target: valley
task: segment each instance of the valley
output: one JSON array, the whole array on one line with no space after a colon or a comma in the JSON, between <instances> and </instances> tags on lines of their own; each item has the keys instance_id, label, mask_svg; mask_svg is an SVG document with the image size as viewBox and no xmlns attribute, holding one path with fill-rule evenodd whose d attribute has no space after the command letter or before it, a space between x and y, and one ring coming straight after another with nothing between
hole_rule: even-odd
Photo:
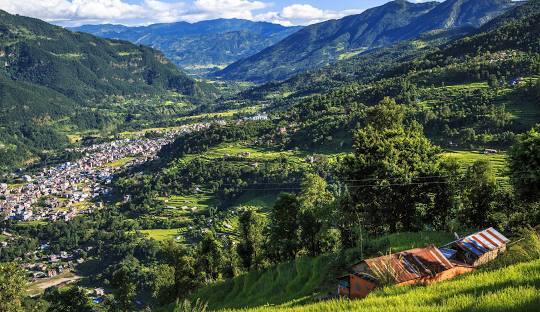
<instances>
[{"instance_id":1,"label":"valley","mask_svg":"<svg viewBox=\"0 0 540 312\"><path fill-rule=\"evenodd\" d=\"M358 13L296 27L234 18L128 26L107 23L63 28L38 19L0 11L0 66L0 112L0 311L70 312L141 311L378 311L384 309L434 311L532 311L539 304L540 272L540 1L481 0L426 2L394 0Z\"/></svg>"}]
</instances>

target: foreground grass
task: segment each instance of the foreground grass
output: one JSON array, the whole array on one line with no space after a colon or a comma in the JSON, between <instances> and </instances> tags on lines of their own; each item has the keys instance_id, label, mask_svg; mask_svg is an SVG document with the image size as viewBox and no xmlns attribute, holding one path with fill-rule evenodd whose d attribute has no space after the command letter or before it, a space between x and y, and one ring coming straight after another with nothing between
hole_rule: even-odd
<instances>
[{"instance_id":1,"label":"foreground grass","mask_svg":"<svg viewBox=\"0 0 540 312\"><path fill-rule=\"evenodd\" d=\"M285 305L270 307L269 306L243 310L246 311L342 311L478 311L537 311L540 306L540 259L529 262L515 265L492 271L480 271L462 276L452 280L425 287L392 287L377 291L373 293L365 299L353 301L345 300L335 300L295 307L289 307Z\"/></svg>"},{"instance_id":2,"label":"foreground grass","mask_svg":"<svg viewBox=\"0 0 540 312\"><path fill-rule=\"evenodd\" d=\"M194 300L200 298L208 303L211 309L238 308L263 306L268 304L277 305L304 304L314 302L317 298L335 294L335 278L344 272L348 266L360 260L360 251L352 249L342 254L325 255L314 258L305 257L271 267L264 271L253 271L223 282L202 288L190 297ZM401 233L389 235L365 242L365 252L371 256L379 256L379 251L384 253L388 248L395 252L412 248L424 246L431 243L442 245L452 240L452 234L440 232L419 232L417 233Z\"/></svg>"}]
</instances>

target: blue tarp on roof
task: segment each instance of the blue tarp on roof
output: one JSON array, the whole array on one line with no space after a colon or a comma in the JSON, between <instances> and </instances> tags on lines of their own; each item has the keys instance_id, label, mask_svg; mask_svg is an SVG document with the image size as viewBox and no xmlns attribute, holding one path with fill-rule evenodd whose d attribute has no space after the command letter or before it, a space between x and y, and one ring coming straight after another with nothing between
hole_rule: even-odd
<instances>
[{"instance_id":1,"label":"blue tarp on roof","mask_svg":"<svg viewBox=\"0 0 540 312\"><path fill-rule=\"evenodd\" d=\"M456 250L444 248L439 248L439 249L444 256L448 259L450 259L454 257L454 256L457 252Z\"/></svg>"}]
</instances>

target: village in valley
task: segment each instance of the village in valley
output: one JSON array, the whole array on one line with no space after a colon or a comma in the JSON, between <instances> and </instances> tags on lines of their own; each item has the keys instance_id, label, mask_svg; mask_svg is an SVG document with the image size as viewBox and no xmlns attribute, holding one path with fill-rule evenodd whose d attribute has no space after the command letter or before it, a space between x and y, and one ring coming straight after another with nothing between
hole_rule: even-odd
<instances>
[{"instance_id":1,"label":"village in valley","mask_svg":"<svg viewBox=\"0 0 540 312\"><path fill-rule=\"evenodd\" d=\"M175 140L180 135L207 128L210 124L200 123L162 131L156 131L154 138L147 138L144 133L134 133L131 137L74 149L72 150L83 155L80 159L55 166L44 168L33 175L22 173L17 177L24 183L12 185L4 183L0 184L0 210L2 219L26 222L44 222L60 220L68 221L81 214L90 214L103 206L102 198L111 192L111 182L117 172L155 159L161 148ZM26 256L22 267L26 270L29 281L41 288L73 282L79 278L73 272L76 266L85 262L86 255L95 247L89 246L69 252L50 253L48 243L42 243L37 250ZM3 248L17 241L15 235L3 230L0 234L3 238L0 243ZM103 292L98 289L95 293Z\"/></svg>"},{"instance_id":2,"label":"village in valley","mask_svg":"<svg viewBox=\"0 0 540 312\"><path fill-rule=\"evenodd\" d=\"M181 134L201 129L207 125L197 124L192 126L165 132L159 138L153 139L145 138L141 132L133 137L85 147L77 148L73 150L85 156L73 162L67 162L54 167L43 168L40 172L32 176L24 174L20 176L23 183L10 185L4 183L0 184L0 212L4 219L9 219L27 221L41 221L69 220L80 214L87 214L100 207L94 200L111 192L107 186L111 183L114 174L119 170L153 160L161 147L171 142Z\"/></svg>"}]
</instances>

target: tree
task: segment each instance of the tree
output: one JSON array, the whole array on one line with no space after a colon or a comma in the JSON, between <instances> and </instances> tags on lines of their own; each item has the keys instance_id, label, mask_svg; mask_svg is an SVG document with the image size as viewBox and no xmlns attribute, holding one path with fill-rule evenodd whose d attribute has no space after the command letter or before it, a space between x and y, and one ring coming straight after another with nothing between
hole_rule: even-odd
<instances>
[{"instance_id":1,"label":"tree","mask_svg":"<svg viewBox=\"0 0 540 312\"><path fill-rule=\"evenodd\" d=\"M0 311L13 312L23 311L22 305L21 301L25 293L26 285L26 278L24 273L16 263L0 263Z\"/></svg>"},{"instance_id":2,"label":"tree","mask_svg":"<svg viewBox=\"0 0 540 312\"><path fill-rule=\"evenodd\" d=\"M478 160L468 168L463 181L464 186L463 194L464 206L460 214L459 218L463 224L473 227L479 227L487 225L488 216L493 213L493 203L495 202L497 191L497 185L496 180L491 163L486 160Z\"/></svg>"},{"instance_id":3,"label":"tree","mask_svg":"<svg viewBox=\"0 0 540 312\"><path fill-rule=\"evenodd\" d=\"M151 290L152 297L156 300L161 304L166 304L174 301L175 297L175 291L174 287L175 283L175 268L167 264L157 264L150 269L149 286Z\"/></svg>"},{"instance_id":4,"label":"tree","mask_svg":"<svg viewBox=\"0 0 540 312\"><path fill-rule=\"evenodd\" d=\"M90 312L94 311L92 307L90 299L86 293L84 289L75 286L69 288L65 290L63 289L61 290L56 287L46 291L44 296L45 300L49 302L49 307L46 312Z\"/></svg>"},{"instance_id":5,"label":"tree","mask_svg":"<svg viewBox=\"0 0 540 312\"><path fill-rule=\"evenodd\" d=\"M512 148L509 153L509 164L511 179L513 185L522 200L529 202L540 201L540 124L528 132L519 136L517 142Z\"/></svg>"},{"instance_id":6,"label":"tree","mask_svg":"<svg viewBox=\"0 0 540 312\"><path fill-rule=\"evenodd\" d=\"M307 251L310 256L315 256L321 253L322 249L320 235L323 235L324 228L329 226L329 222L333 216L331 206L333 198L331 193L327 189L327 184L325 180L319 176L314 174L307 174L302 181L301 191L298 197L300 208L300 215L299 219L300 231L300 237L301 243Z\"/></svg>"},{"instance_id":7,"label":"tree","mask_svg":"<svg viewBox=\"0 0 540 312\"><path fill-rule=\"evenodd\" d=\"M113 290L114 297L120 311L131 311L133 306L133 301L135 297L136 293L136 285L132 281L130 277L130 269L125 266L121 266L120 268L113 273L111 280L111 286L114 287L114 292Z\"/></svg>"},{"instance_id":8,"label":"tree","mask_svg":"<svg viewBox=\"0 0 540 312\"><path fill-rule=\"evenodd\" d=\"M488 85L493 89L497 88L499 86L499 82L496 76L492 74L491 76L490 74L488 81Z\"/></svg>"},{"instance_id":9,"label":"tree","mask_svg":"<svg viewBox=\"0 0 540 312\"><path fill-rule=\"evenodd\" d=\"M207 231L204 236L198 247L198 261L200 272L205 274L205 279L208 281L213 281L217 280L220 276L221 269L223 268L224 262L224 258L221 243L216 239L214 231Z\"/></svg>"},{"instance_id":10,"label":"tree","mask_svg":"<svg viewBox=\"0 0 540 312\"><path fill-rule=\"evenodd\" d=\"M196 266L196 261L192 250L177 243L172 240L169 240L164 243L163 250L163 255L165 262L174 268L174 297L179 298L187 296L202 283L200 277L197 273Z\"/></svg>"},{"instance_id":11,"label":"tree","mask_svg":"<svg viewBox=\"0 0 540 312\"><path fill-rule=\"evenodd\" d=\"M418 209L431 204L431 194L435 195L429 185L440 182L440 149L432 145L424 135L421 127L415 123L409 126L404 125L403 108L393 100L387 98L369 111L367 125L354 133L354 155L345 158L340 167L341 176L348 186L351 199L341 202L339 217L346 219L340 223L350 228L341 228L344 243L351 244L351 227L366 229L373 233L417 230L421 228L425 219L424 209Z\"/></svg>"},{"instance_id":12,"label":"tree","mask_svg":"<svg viewBox=\"0 0 540 312\"><path fill-rule=\"evenodd\" d=\"M243 267L248 270L255 269L260 269L263 265L264 256L263 254L264 238L263 231L266 225L265 218L256 212L254 208L247 207L240 213L239 220L239 243L237 246L237 252L241 260Z\"/></svg>"},{"instance_id":13,"label":"tree","mask_svg":"<svg viewBox=\"0 0 540 312\"><path fill-rule=\"evenodd\" d=\"M268 229L269 233L268 253L270 258L275 262L280 262L294 259L300 249L299 226L299 216L300 210L299 203L295 195L287 193L281 193L271 211L269 225Z\"/></svg>"}]
</instances>

